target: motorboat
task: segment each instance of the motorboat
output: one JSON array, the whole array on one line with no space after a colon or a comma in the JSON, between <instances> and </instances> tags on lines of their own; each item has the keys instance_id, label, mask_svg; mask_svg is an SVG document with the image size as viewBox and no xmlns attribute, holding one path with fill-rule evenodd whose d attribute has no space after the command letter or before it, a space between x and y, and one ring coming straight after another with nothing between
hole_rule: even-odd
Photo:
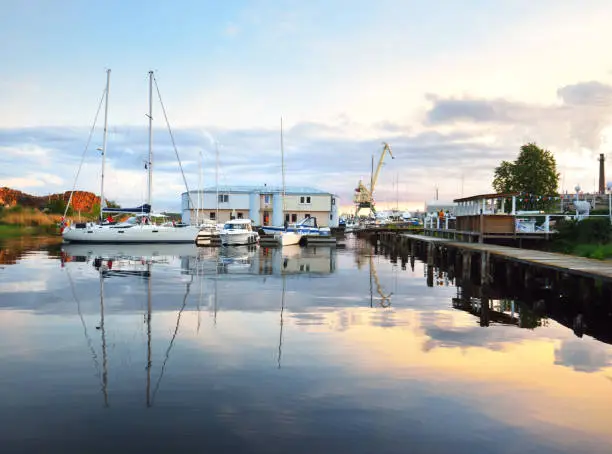
<instances>
[{"instance_id":1,"label":"motorboat","mask_svg":"<svg viewBox=\"0 0 612 454\"><path fill-rule=\"evenodd\" d=\"M199 226L199 230L196 237L196 244L199 246L209 246L214 244L218 244L217 241L219 239L220 231L219 225L212 221L205 221Z\"/></svg>"},{"instance_id":2,"label":"motorboat","mask_svg":"<svg viewBox=\"0 0 612 454\"><path fill-rule=\"evenodd\" d=\"M287 224L287 226L263 226L262 228L265 234L275 234L281 232L294 232L301 235L316 235L327 236L331 235L331 229L328 227L320 227L318 226L316 217L308 217L297 223Z\"/></svg>"},{"instance_id":3,"label":"motorboat","mask_svg":"<svg viewBox=\"0 0 612 454\"><path fill-rule=\"evenodd\" d=\"M225 223L220 233L221 243L223 245L244 245L257 244L259 241L259 236L258 232L254 230L250 219L234 219Z\"/></svg>"},{"instance_id":4,"label":"motorboat","mask_svg":"<svg viewBox=\"0 0 612 454\"><path fill-rule=\"evenodd\" d=\"M353 232L357 229L359 224L354 219L350 219L345 221L345 227L344 231L345 233L349 233Z\"/></svg>"}]
</instances>

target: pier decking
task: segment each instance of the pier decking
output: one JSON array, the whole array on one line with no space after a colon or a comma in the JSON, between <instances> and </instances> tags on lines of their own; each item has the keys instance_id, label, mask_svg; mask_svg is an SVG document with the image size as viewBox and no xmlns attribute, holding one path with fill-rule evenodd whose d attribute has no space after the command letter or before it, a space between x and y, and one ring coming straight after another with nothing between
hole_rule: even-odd
<instances>
[{"instance_id":1,"label":"pier decking","mask_svg":"<svg viewBox=\"0 0 612 454\"><path fill-rule=\"evenodd\" d=\"M483 243L474 243L458 242L447 239L411 234L402 234L401 236L407 239L430 243L442 244L446 246L476 252L486 252L492 255L520 263L537 266L554 270L587 277L595 277L612 281L612 262L591 259L562 254L529 249L523 249Z\"/></svg>"}]
</instances>

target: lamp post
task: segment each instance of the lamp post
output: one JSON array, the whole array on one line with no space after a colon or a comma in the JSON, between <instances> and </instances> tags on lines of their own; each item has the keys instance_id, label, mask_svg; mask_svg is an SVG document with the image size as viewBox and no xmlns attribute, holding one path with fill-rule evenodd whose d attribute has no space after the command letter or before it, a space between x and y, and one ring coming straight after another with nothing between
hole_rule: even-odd
<instances>
[{"instance_id":1,"label":"lamp post","mask_svg":"<svg viewBox=\"0 0 612 454\"><path fill-rule=\"evenodd\" d=\"M609 214L609 218L611 225L612 223L612 181L608 181L606 186L607 188L608 196Z\"/></svg>"}]
</instances>

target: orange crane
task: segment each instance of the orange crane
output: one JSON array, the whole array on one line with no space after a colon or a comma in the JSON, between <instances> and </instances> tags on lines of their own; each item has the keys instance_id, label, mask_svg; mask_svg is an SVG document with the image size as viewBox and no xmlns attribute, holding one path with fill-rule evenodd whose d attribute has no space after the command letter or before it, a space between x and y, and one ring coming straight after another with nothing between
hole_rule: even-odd
<instances>
[{"instance_id":1,"label":"orange crane","mask_svg":"<svg viewBox=\"0 0 612 454\"><path fill-rule=\"evenodd\" d=\"M374 161L372 156L372 171L371 175L370 188L365 185L362 180L359 181L358 186L355 190L354 200L356 208L355 213L356 218L362 208L369 208L371 212L376 212L373 199L374 189L383 164L385 155L388 152L392 159L394 159L391 149L388 143L382 141L383 149L379 159L378 165L374 173Z\"/></svg>"}]
</instances>

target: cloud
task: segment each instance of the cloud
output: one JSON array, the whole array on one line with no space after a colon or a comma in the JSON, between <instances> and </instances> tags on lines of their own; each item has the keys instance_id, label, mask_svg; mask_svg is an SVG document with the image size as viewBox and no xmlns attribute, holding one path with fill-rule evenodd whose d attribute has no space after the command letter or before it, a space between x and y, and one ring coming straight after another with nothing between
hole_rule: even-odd
<instances>
[{"instance_id":1,"label":"cloud","mask_svg":"<svg viewBox=\"0 0 612 454\"><path fill-rule=\"evenodd\" d=\"M501 149L482 143L477 137L465 132L442 133L434 131L415 133L391 124L363 127L370 132L362 137L351 137L349 127L356 126L345 118L332 125L309 122L295 124L285 131L285 161L288 185L314 186L341 195L344 204L351 204L353 189L361 177L369 179L372 154L377 162L381 149L381 140L391 138L395 160L387 159L380 174L377 193L378 200L395 199L394 182L396 174L403 175L410 200L422 201L430 191L432 172L459 180L458 164L479 174L481 166L474 159L485 154L496 160L504 156ZM259 128L237 129L207 127L175 129L174 133L182 163L191 189L196 189L200 151L204 151L202 165L205 187L214 184L215 162L214 141L219 142L220 184L281 184L280 130ZM21 179L33 173L43 158L54 171L55 179L45 178L45 192L69 190L80 161L88 131L84 128L58 128L28 128L0 130L0 141L12 150L12 157L0 157L5 172L0 171L0 182L9 181L19 189L38 191L41 184L26 180L13 180L15 156L19 154ZM107 197L124 204L140 203L144 196L145 176L144 164L147 158L147 130L143 127L114 127L109 134L106 164ZM165 208L179 209L180 194L184 189L174 150L166 132L157 129L154 133L154 199ZM96 149L101 139L97 132L86 158L77 188L99 192L100 155ZM449 169L444 162L454 159L456 169Z\"/></svg>"},{"instance_id":2,"label":"cloud","mask_svg":"<svg viewBox=\"0 0 612 454\"><path fill-rule=\"evenodd\" d=\"M604 131L612 122L612 86L597 81L589 81L563 86L556 91L561 103L555 104L534 104L511 101L501 98L493 99L470 97L441 97L431 94L426 97L432 104L426 115L426 124L434 127L467 124L497 128L498 136L529 137L547 146L557 147L563 149L579 147L595 150L600 147Z\"/></svg>"},{"instance_id":3,"label":"cloud","mask_svg":"<svg viewBox=\"0 0 612 454\"><path fill-rule=\"evenodd\" d=\"M594 155L601 151L606 138L612 131L612 86L594 80L560 86L556 91L559 100L558 104L535 104L498 98L458 97L429 94L425 98L430 104L421 123L408 124L386 120L370 123L360 123L347 114L336 115L329 121L306 121L284 124L284 147L288 185L313 186L340 195L342 206L351 206L353 191L359 179L369 181L373 156L376 165L380 156L382 140L390 143L396 159L385 158L374 196L379 204L395 203L398 191L400 202L412 205L431 199L437 184L442 199L452 199L463 194L489 192L494 169L502 159L514 159L520 146L528 141L534 141L554 152L567 185L590 183L596 172ZM215 146L219 148L219 184L280 185L280 121L275 127L222 127L210 125L175 128L174 134L190 189L196 189L201 154L204 186L212 186L215 180ZM28 191L54 192L70 189L79 164L88 132L86 127L29 127L0 129L0 183ZM140 204L145 198L146 173L144 167L148 152L147 127L113 126L109 131L106 176L108 197L123 204ZM184 188L174 150L164 128L156 128L153 137L154 169L154 204L157 209L180 210L180 195ZM101 143L101 132L96 130L77 188L99 192L100 156L96 149ZM44 174L39 171L41 163L54 171Z\"/></svg>"},{"instance_id":4,"label":"cloud","mask_svg":"<svg viewBox=\"0 0 612 454\"><path fill-rule=\"evenodd\" d=\"M612 86L596 81L589 81L562 87L557 90L557 94L563 101L566 105L587 106L596 107L597 106L610 107L612 104Z\"/></svg>"}]
</instances>

